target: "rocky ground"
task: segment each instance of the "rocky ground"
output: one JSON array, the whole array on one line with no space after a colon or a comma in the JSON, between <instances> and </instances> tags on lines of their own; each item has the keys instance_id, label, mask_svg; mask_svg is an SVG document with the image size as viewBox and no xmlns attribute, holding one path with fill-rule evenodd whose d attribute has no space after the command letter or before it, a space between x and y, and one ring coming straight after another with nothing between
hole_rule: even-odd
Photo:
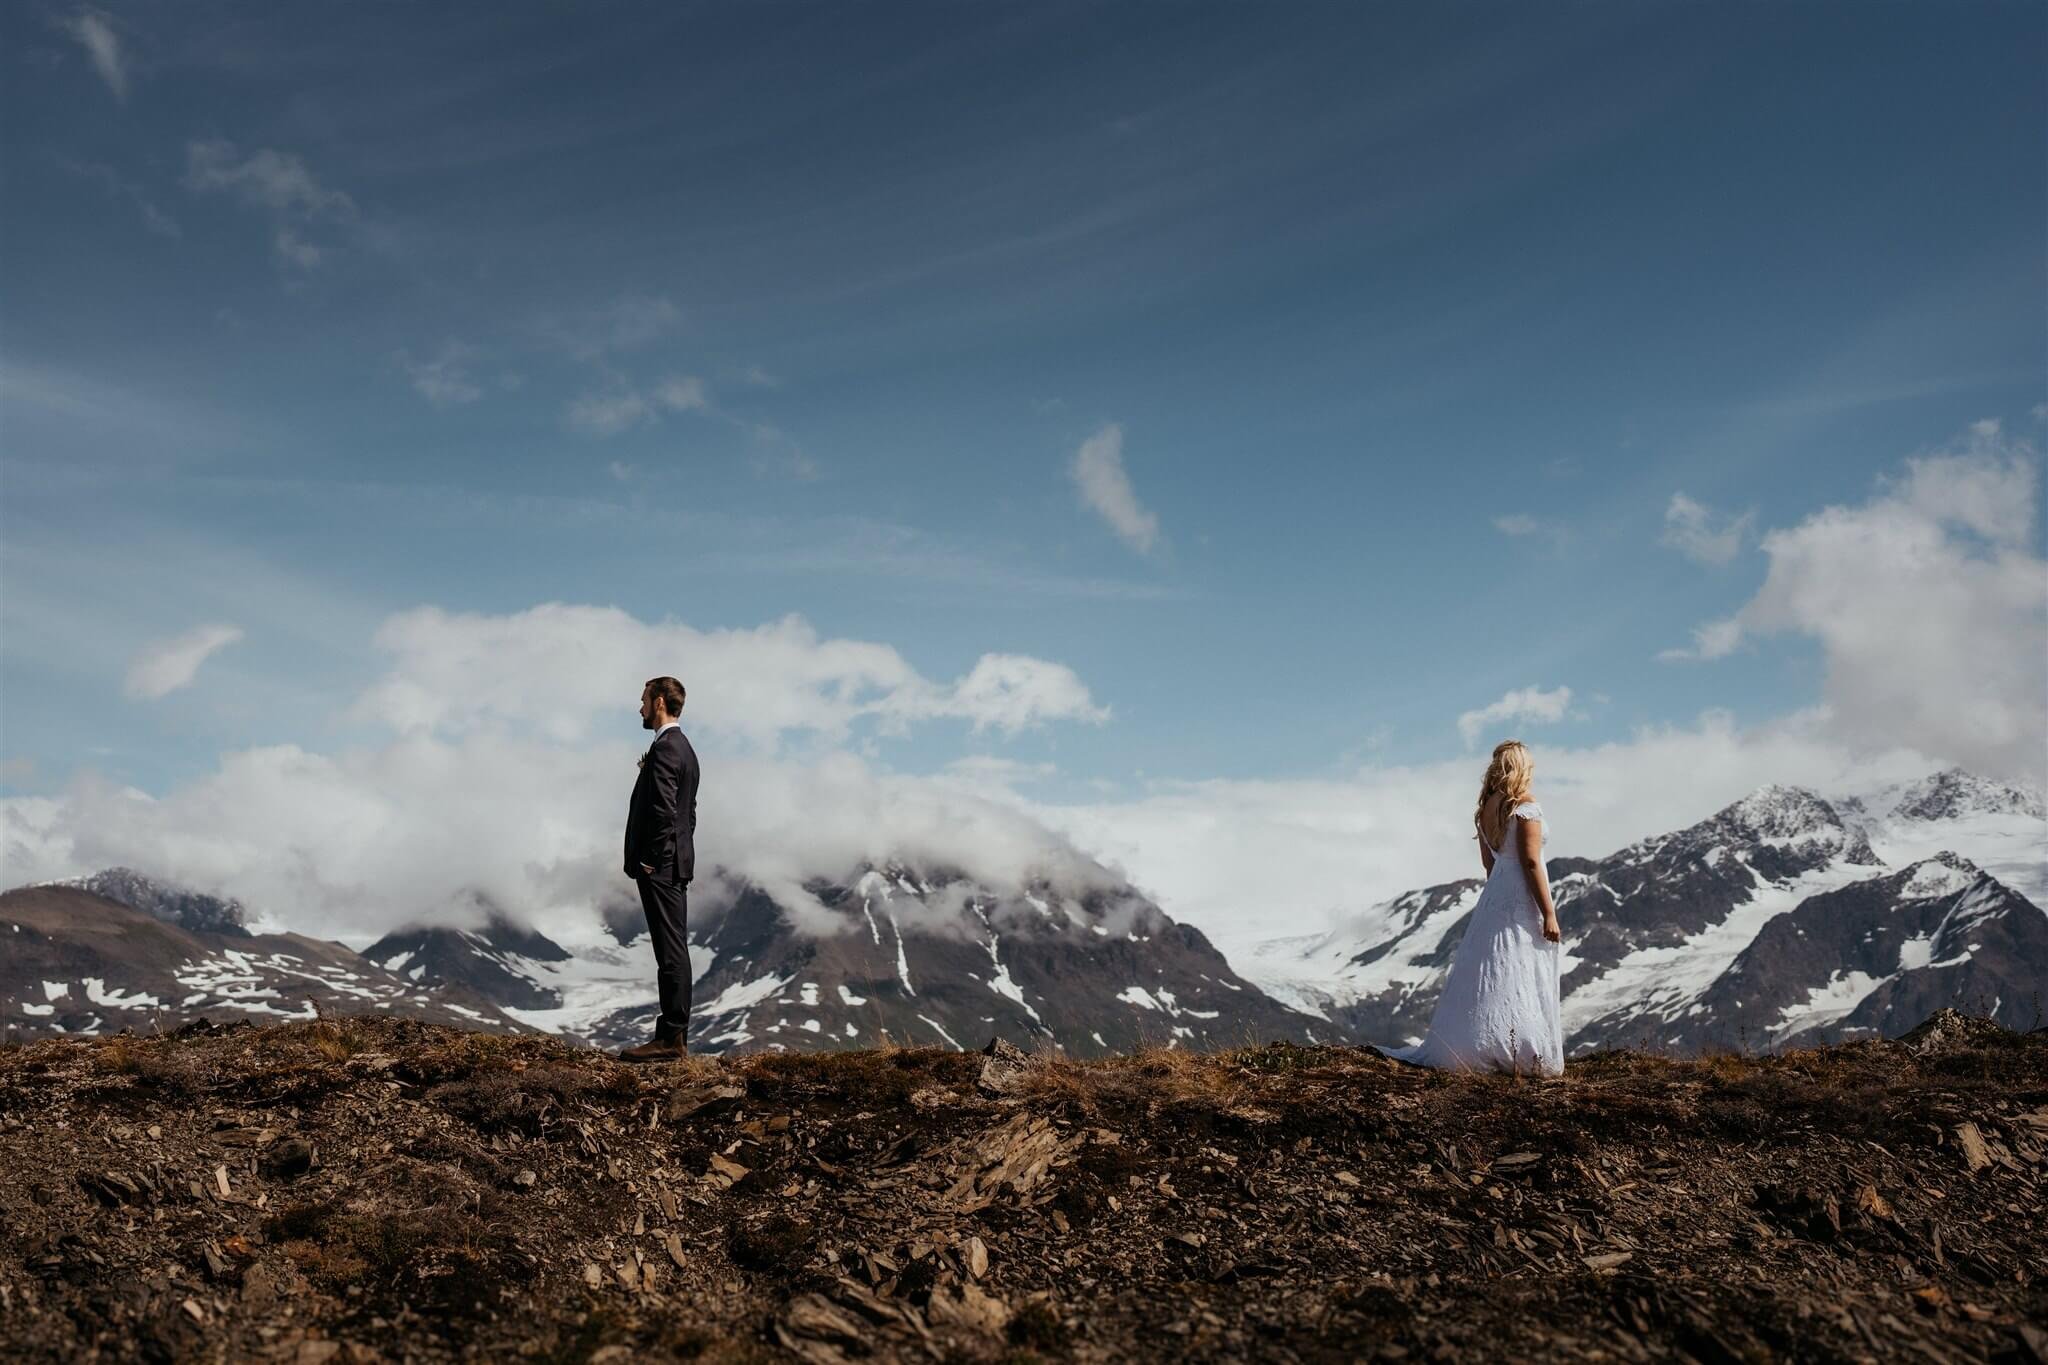
<instances>
[{"instance_id":1,"label":"rocky ground","mask_svg":"<svg viewBox=\"0 0 2048 1365\"><path fill-rule=\"evenodd\" d=\"M436 1361L1353 1359L2048 1360L2048 1246L2041 1195L2048 1138L2048 1040L1944 1015L1908 1040L1686 1063L1616 1052L1573 1063L1565 1079L1450 1076L1403 1068L1360 1049L1276 1044L1201 1056L1167 1049L1093 1062L915 1049L697 1060L637 1070L545 1037L490 1035L392 1019L186 1029L163 1037L41 1042L0 1051L0 1350L8 1360Z\"/></svg>"}]
</instances>

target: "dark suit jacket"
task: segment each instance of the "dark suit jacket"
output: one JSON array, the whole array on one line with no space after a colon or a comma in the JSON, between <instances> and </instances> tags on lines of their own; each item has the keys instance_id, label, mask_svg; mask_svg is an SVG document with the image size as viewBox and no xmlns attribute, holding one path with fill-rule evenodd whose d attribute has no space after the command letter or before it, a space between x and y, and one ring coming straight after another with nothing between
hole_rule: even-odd
<instances>
[{"instance_id":1,"label":"dark suit jacket","mask_svg":"<svg viewBox=\"0 0 2048 1365\"><path fill-rule=\"evenodd\" d=\"M642 864L654 869L654 877L689 882L694 874L694 838L699 771L698 757L680 729L666 729L655 739L642 762L630 803L624 843L624 866L627 876L642 877Z\"/></svg>"}]
</instances>

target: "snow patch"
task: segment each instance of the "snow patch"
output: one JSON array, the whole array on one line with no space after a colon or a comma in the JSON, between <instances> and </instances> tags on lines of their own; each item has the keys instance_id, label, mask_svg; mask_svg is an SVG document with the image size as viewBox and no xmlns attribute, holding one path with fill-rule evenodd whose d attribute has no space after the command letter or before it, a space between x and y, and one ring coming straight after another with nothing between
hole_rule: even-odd
<instances>
[{"instance_id":1,"label":"snow patch","mask_svg":"<svg viewBox=\"0 0 2048 1365\"><path fill-rule=\"evenodd\" d=\"M1976 881L1976 874L1940 861L1930 860L1920 864L1900 889L1900 895L1907 899L1938 899L1964 891Z\"/></svg>"},{"instance_id":2,"label":"snow patch","mask_svg":"<svg viewBox=\"0 0 2048 1365\"><path fill-rule=\"evenodd\" d=\"M1837 970L1824 985L1811 988L1805 1001L1784 1007L1773 1030L1774 1040L1808 1028L1825 1027L1851 1012L1878 986L1886 980L1858 970L1845 972Z\"/></svg>"},{"instance_id":3,"label":"snow patch","mask_svg":"<svg viewBox=\"0 0 2048 1365\"><path fill-rule=\"evenodd\" d=\"M966 1051L939 1023L927 1016L920 1014L915 1016L934 1030L946 1043L957 1051Z\"/></svg>"},{"instance_id":4,"label":"snow patch","mask_svg":"<svg viewBox=\"0 0 2048 1365\"><path fill-rule=\"evenodd\" d=\"M748 1009L772 997L794 979L771 973L751 980L730 985L711 1001L693 1008L692 1014L718 1015L734 1011Z\"/></svg>"}]
</instances>

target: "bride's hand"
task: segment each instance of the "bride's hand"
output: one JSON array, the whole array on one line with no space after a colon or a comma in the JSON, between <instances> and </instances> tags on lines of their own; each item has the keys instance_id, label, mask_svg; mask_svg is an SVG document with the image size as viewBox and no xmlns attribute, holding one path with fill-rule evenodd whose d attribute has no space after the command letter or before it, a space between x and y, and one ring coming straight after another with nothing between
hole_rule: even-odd
<instances>
[{"instance_id":1,"label":"bride's hand","mask_svg":"<svg viewBox=\"0 0 2048 1365\"><path fill-rule=\"evenodd\" d=\"M1553 915L1544 917L1542 932L1545 939L1553 943L1561 941L1561 930L1557 919Z\"/></svg>"}]
</instances>

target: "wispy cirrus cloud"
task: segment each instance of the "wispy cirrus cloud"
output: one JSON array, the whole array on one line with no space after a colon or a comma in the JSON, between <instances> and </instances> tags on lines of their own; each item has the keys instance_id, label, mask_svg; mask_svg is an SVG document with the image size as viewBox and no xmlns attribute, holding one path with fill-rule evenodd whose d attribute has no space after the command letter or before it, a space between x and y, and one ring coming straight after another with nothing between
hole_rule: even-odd
<instances>
[{"instance_id":1,"label":"wispy cirrus cloud","mask_svg":"<svg viewBox=\"0 0 2048 1365\"><path fill-rule=\"evenodd\" d=\"M482 397L484 390L472 373L475 356L475 349L455 340L449 340L430 358L415 358L408 351L400 350L394 358L407 375L415 391L435 406L448 407L473 403Z\"/></svg>"},{"instance_id":2,"label":"wispy cirrus cloud","mask_svg":"<svg viewBox=\"0 0 2048 1365\"><path fill-rule=\"evenodd\" d=\"M673 331L681 322L682 312L670 298L657 294L627 293L602 305L542 316L533 327L549 343L583 362L598 362L614 354L639 350Z\"/></svg>"},{"instance_id":3,"label":"wispy cirrus cloud","mask_svg":"<svg viewBox=\"0 0 2048 1365\"><path fill-rule=\"evenodd\" d=\"M596 437L612 436L660 418L665 414L708 410L710 397L702 380L694 376L674 376L643 390L622 382L580 394L569 403L564 418L572 428Z\"/></svg>"},{"instance_id":4,"label":"wispy cirrus cloud","mask_svg":"<svg viewBox=\"0 0 2048 1365\"><path fill-rule=\"evenodd\" d=\"M179 635L150 643L137 653L131 662L125 681L125 693L133 699L154 700L191 685L202 664L217 651L240 641L245 633L238 625L210 624L200 626Z\"/></svg>"},{"instance_id":5,"label":"wispy cirrus cloud","mask_svg":"<svg viewBox=\"0 0 2048 1365\"><path fill-rule=\"evenodd\" d=\"M1512 513L1494 517L1491 522L1497 531L1510 537L1540 540L1553 549L1561 548L1571 540L1571 530L1558 523L1538 518L1526 513Z\"/></svg>"},{"instance_id":6,"label":"wispy cirrus cloud","mask_svg":"<svg viewBox=\"0 0 2048 1365\"><path fill-rule=\"evenodd\" d=\"M1732 516L1717 513L1711 508L1680 491L1674 493L1666 509L1661 543L1678 551L1696 563L1713 566L1723 566L1733 561L1753 534L1756 516L1753 510Z\"/></svg>"},{"instance_id":7,"label":"wispy cirrus cloud","mask_svg":"<svg viewBox=\"0 0 2048 1365\"><path fill-rule=\"evenodd\" d=\"M182 229L178 222L158 206L142 186L122 175L112 167L101 163L79 161L60 155L54 159L67 172L98 185L111 198L132 204L140 214L144 227L153 234L171 238L182 237Z\"/></svg>"},{"instance_id":8,"label":"wispy cirrus cloud","mask_svg":"<svg viewBox=\"0 0 2048 1365\"><path fill-rule=\"evenodd\" d=\"M1081 443L1070 464L1070 473L1084 505L1096 512L1127 545L1142 554L1149 554L1158 542L1161 530L1157 516L1140 503L1123 462L1123 432L1120 424L1110 422Z\"/></svg>"},{"instance_id":9,"label":"wispy cirrus cloud","mask_svg":"<svg viewBox=\"0 0 2048 1365\"><path fill-rule=\"evenodd\" d=\"M59 27L76 41L85 51L93 68L118 101L125 102L128 91L128 61L113 18L103 11L89 6L81 6L59 22Z\"/></svg>"},{"instance_id":10,"label":"wispy cirrus cloud","mask_svg":"<svg viewBox=\"0 0 2048 1365\"><path fill-rule=\"evenodd\" d=\"M230 140L215 138L188 143L185 185L196 193L227 193L249 206L266 211L272 222L272 255L281 264L302 272L313 270L325 261L332 249L307 237L311 225L345 223L357 218L356 204L348 194L325 186L298 156L263 147L246 153Z\"/></svg>"}]
</instances>

